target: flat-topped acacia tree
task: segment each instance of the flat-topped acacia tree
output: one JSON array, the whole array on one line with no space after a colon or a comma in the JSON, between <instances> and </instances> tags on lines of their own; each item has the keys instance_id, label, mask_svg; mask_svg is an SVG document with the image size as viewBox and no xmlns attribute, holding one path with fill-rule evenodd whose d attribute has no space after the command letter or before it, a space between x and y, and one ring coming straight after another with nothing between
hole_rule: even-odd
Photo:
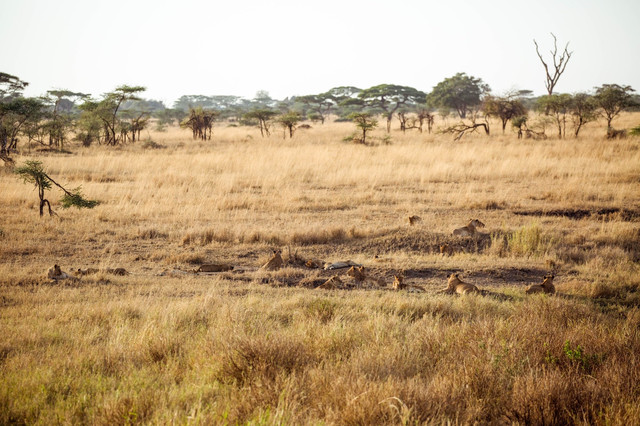
<instances>
[{"instance_id":1,"label":"flat-topped acacia tree","mask_svg":"<svg viewBox=\"0 0 640 426\"><path fill-rule=\"evenodd\" d=\"M382 84L358 92L358 99L348 99L343 105L357 104L359 101L361 105L371 110L380 112L386 119L386 130L389 134L391 127L391 121L395 113L403 108L413 108L425 103L426 94L412 87L398 85Z\"/></svg>"},{"instance_id":2,"label":"flat-topped acacia tree","mask_svg":"<svg viewBox=\"0 0 640 426\"><path fill-rule=\"evenodd\" d=\"M624 109L636 105L631 94L635 91L631 86L614 84L604 84L601 86L596 88L596 93L594 97L597 105L601 109L601 113L607 121L607 132L609 133L612 128L611 123L613 119L621 113Z\"/></svg>"},{"instance_id":3,"label":"flat-topped acacia tree","mask_svg":"<svg viewBox=\"0 0 640 426\"><path fill-rule=\"evenodd\" d=\"M89 118L98 120L104 132L104 141L106 145L116 145L122 141L121 133L119 128L122 124L118 117L119 110L125 101L140 100L137 94L146 90L144 86L133 86L123 85L116 88L114 91L104 94L102 100L98 102L87 99L81 107Z\"/></svg>"}]
</instances>

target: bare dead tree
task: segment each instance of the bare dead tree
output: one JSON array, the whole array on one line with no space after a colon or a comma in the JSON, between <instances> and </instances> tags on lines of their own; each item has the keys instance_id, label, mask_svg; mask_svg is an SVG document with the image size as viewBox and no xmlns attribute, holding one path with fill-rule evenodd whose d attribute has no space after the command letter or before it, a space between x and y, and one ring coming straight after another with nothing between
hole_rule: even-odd
<instances>
[{"instance_id":1,"label":"bare dead tree","mask_svg":"<svg viewBox=\"0 0 640 426\"><path fill-rule=\"evenodd\" d=\"M487 136L490 135L490 129L486 115L484 118L484 122L477 122L478 115L477 111L472 114L472 117L470 125L462 121L455 125L445 128L440 132L444 134L446 133L455 135L454 141L458 141L466 134L472 133L476 132L479 128L483 128Z\"/></svg>"},{"instance_id":2,"label":"bare dead tree","mask_svg":"<svg viewBox=\"0 0 640 426\"><path fill-rule=\"evenodd\" d=\"M558 57L557 38L552 32L551 34L554 40L554 48L550 52L552 56L553 64L553 73L550 72L550 68L543 58L539 51L539 47L535 39L533 40L536 47L537 54L545 69L546 75L546 80L545 85L550 96L553 92L553 90L559 79L565 70L568 62L573 52L568 51L568 42L566 45L562 54Z\"/></svg>"},{"instance_id":3,"label":"bare dead tree","mask_svg":"<svg viewBox=\"0 0 640 426\"><path fill-rule=\"evenodd\" d=\"M455 135L454 141L458 141L466 134L474 132L480 128L484 128L486 134L489 135L489 126L485 123L474 123L470 124L464 123L460 123L442 130L442 133L450 133Z\"/></svg>"},{"instance_id":4,"label":"bare dead tree","mask_svg":"<svg viewBox=\"0 0 640 426\"><path fill-rule=\"evenodd\" d=\"M400 124L400 129L402 132L406 132L407 126L407 121L409 118L406 111L399 111L397 114Z\"/></svg>"},{"instance_id":5,"label":"bare dead tree","mask_svg":"<svg viewBox=\"0 0 640 426\"><path fill-rule=\"evenodd\" d=\"M516 117L512 120L512 124L515 130L517 130L517 135L518 139L522 139L524 137L525 139L546 140L547 138L544 127L539 131L528 127L527 122L529 118L525 115L521 115L523 116Z\"/></svg>"},{"instance_id":6,"label":"bare dead tree","mask_svg":"<svg viewBox=\"0 0 640 426\"><path fill-rule=\"evenodd\" d=\"M428 129L429 135L431 132L433 127L435 116L428 109L420 108L415 112L415 116L410 116L405 118L404 123L404 129L403 128L403 118L399 116L401 123L401 130L410 129L418 129L421 134L423 131L423 127L426 121Z\"/></svg>"}]
</instances>

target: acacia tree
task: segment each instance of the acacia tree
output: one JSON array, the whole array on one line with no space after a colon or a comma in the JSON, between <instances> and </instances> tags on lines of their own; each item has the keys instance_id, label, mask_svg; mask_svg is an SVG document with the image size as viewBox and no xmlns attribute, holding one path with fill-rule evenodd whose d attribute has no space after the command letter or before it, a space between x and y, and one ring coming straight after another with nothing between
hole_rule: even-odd
<instances>
[{"instance_id":1,"label":"acacia tree","mask_svg":"<svg viewBox=\"0 0 640 426\"><path fill-rule=\"evenodd\" d=\"M358 96L361 103L365 108L369 108L375 111L379 111L386 117L386 129L388 134L390 131L392 118L395 113L402 108L406 110L408 108L415 107L420 104L424 104L426 95L425 93L414 88L406 86L382 84L361 91Z\"/></svg>"},{"instance_id":2,"label":"acacia tree","mask_svg":"<svg viewBox=\"0 0 640 426\"><path fill-rule=\"evenodd\" d=\"M76 140L80 141L84 147L88 147L95 141L101 144L101 139L106 137L106 132L103 132L104 128L103 122L98 115L99 102L91 99L86 99L79 107L80 111L80 115L76 122Z\"/></svg>"},{"instance_id":3,"label":"acacia tree","mask_svg":"<svg viewBox=\"0 0 640 426\"><path fill-rule=\"evenodd\" d=\"M193 139L200 138L202 141L211 139L213 125L215 118L219 115L218 111L204 109L200 106L189 109L189 114L180 124L181 127L191 129L193 134Z\"/></svg>"},{"instance_id":4,"label":"acacia tree","mask_svg":"<svg viewBox=\"0 0 640 426\"><path fill-rule=\"evenodd\" d=\"M252 122L256 122L261 132L261 137L270 136L270 121L277 115L276 111L266 108L258 108L243 114L243 119Z\"/></svg>"},{"instance_id":5,"label":"acacia tree","mask_svg":"<svg viewBox=\"0 0 640 426\"><path fill-rule=\"evenodd\" d=\"M109 92L104 95L103 100L95 104L91 104L88 110L95 114L101 122L103 127L105 143L108 145L116 145L122 140L119 127L121 123L118 117L119 110L123 102L131 100L141 100L136 94L147 89L142 86L133 86L123 85L116 88L113 92Z\"/></svg>"},{"instance_id":6,"label":"acacia tree","mask_svg":"<svg viewBox=\"0 0 640 426\"><path fill-rule=\"evenodd\" d=\"M43 216L45 204L46 205L50 216L55 214L51 207L50 202L45 197L45 191L51 189L53 184L63 191L63 195L61 199L62 208L68 208L72 206L79 208L92 208L99 204L99 201L85 199L81 193L81 187L78 187L71 191L66 189L51 178L44 170L41 162L37 161L26 161L24 165L16 168L14 171L25 183L32 183L38 191L39 201L39 215Z\"/></svg>"},{"instance_id":7,"label":"acacia tree","mask_svg":"<svg viewBox=\"0 0 640 426\"><path fill-rule=\"evenodd\" d=\"M335 87L324 93L321 95L325 96L335 104L336 114L343 118L347 118L350 113L357 112L352 110L351 106L345 104L350 99L356 99L358 94L363 90L353 86L338 86L340 87ZM355 106L359 108L361 106L357 105Z\"/></svg>"},{"instance_id":8,"label":"acacia tree","mask_svg":"<svg viewBox=\"0 0 640 426\"><path fill-rule=\"evenodd\" d=\"M558 128L558 138L561 139L565 136L566 131L567 115L571 112L572 98L570 94L553 94L551 95L546 95L539 98L537 107L539 111L543 112L553 118Z\"/></svg>"},{"instance_id":9,"label":"acacia tree","mask_svg":"<svg viewBox=\"0 0 640 426\"><path fill-rule=\"evenodd\" d=\"M527 110L521 100L517 98L515 94L508 94L502 97L487 96L484 101L483 106L484 113L488 116L493 116L499 118L502 123L502 130L504 135L506 126L509 120L511 120L516 117L522 116L527 114Z\"/></svg>"},{"instance_id":10,"label":"acacia tree","mask_svg":"<svg viewBox=\"0 0 640 426\"><path fill-rule=\"evenodd\" d=\"M411 118L410 114L410 110L406 109L402 109L397 112L397 116L400 124L400 129L403 133L406 132L407 126L411 126L409 122Z\"/></svg>"},{"instance_id":11,"label":"acacia tree","mask_svg":"<svg viewBox=\"0 0 640 426\"><path fill-rule=\"evenodd\" d=\"M545 69L546 77L545 85L548 91L548 95L552 95L554 87L555 87L560 77L564 72L570 58L573 53L568 51L568 47L569 43L567 43L562 54L558 57L557 38L552 32L551 34L554 40L554 48L550 52L552 56L552 63L553 69L551 72L549 66L540 53L538 45L535 39L533 40L536 48L536 52Z\"/></svg>"},{"instance_id":12,"label":"acacia tree","mask_svg":"<svg viewBox=\"0 0 640 426\"><path fill-rule=\"evenodd\" d=\"M36 123L41 119L44 106L40 99L19 97L13 99L6 103L0 103L0 157L6 161L11 162L9 152L17 150L18 135L26 124L30 122Z\"/></svg>"},{"instance_id":13,"label":"acacia tree","mask_svg":"<svg viewBox=\"0 0 640 426\"><path fill-rule=\"evenodd\" d=\"M605 118L607 122L607 129L608 135L612 128L611 125L612 120L622 112L626 108L633 106L635 103L632 94L635 90L630 86L623 86L616 84L605 84L596 88L596 93L594 97L597 104L602 109L602 114Z\"/></svg>"},{"instance_id":14,"label":"acacia tree","mask_svg":"<svg viewBox=\"0 0 640 426\"><path fill-rule=\"evenodd\" d=\"M297 97L295 100L305 106L310 112L308 117L320 121L323 125L327 117L336 106L336 102L326 93L315 95L309 95Z\"/></svg>"},{"instance_id":15,"label":"acacia tree","mask_svg":"<svg viewBox=\"0 0 640 426\"><path fill-rule=\"evenodd\" d=\"M30 98L24 98L21 93L29 84L12 75L0 72L0 158L7 164L14 163L10 156L10 152L17 149L18 134L23 128L27 124L31 121L35 122L39 121L43 108L43 104L40 99Z\"/></svg>"},{"instance_id":16,"label":"acacia tree","mask_svg":"<svg viewBox=\"0 0 640 426\"><path fill-rule=\"evenodd\" d=\"M570 111L574 130L574 136L577 138L580 131L584 125L597 119L597 115L596 111L598 106L593 96L586 93L578 93L573 96L570 107Z\"/></svg>"},{"instance_id":17,"label":"acacia tree","mask_svg":"<svg viewBox=\"0 0 640 426\"><path fill-rule=\"evenodd\" d=\"M130 139L134 142L141 139L141 133L147 126L149 122L151 112L144 106L144 102L136 103L136 108L121 110L120 117L120 125L119 125L121 136L121 141L125 143Z\"/></svg>"},{"instance_id":18,"label":"acacia tree","mask_svg":"<svg viewBox=\"0 0 640 426\"><path fill-rule=\"evenodd\" d=\"M490 92L490 88L487 84L483 83L482 79L466 75L466 73L458 73L452 77L446 79L436 85L433 90L427 97L427 104L433 107L438 108L452 109L456 111L461 119L465 119L468 113L472 112L474 108L480 106L482 101L482 97Z\"/></svg>"},{"instance_id":19,"label":"acacia tree","mask_svg":"<svg viewBox=\"0 0 640 426\"><path fill-rule=\"evenodd\" d=\"M0 100L4 101L8 101L16 97L21 96L22 91L30 84L22 80L15 76L2 72L0 72Z\"/></svg>"},{"instance_id":20,"label":"acacia tree","mask_svg":"<svg viewBox=\"0 0 640 426\"><path fill-rule=\"evenodd\" d=\"M284 129L289 131L290 138L292 138L297 125L301 121L301 117L299 113L294 111L295 112L290 112L280 115L276 120ZM285 135L286 138L286 132Z\"/></svg>"},{"instance_id":21,"label":"acacia tree","mask_svg":"<svg viewBox=\"0 0 640 426\"><path fill-rule=\"evenodd\" d=\"M45 131L48 136L48 143L50 147L55 146L63 150L67 135L74 126L74 122L71 109L77 100L87 98L87 94L61 89L56 90L51 90L47 92L48 96L43 99L50 105L50 110L48 114L47 120L44 126Z\"/></svg>"},{"instance_id":22,"label":"acacia tree","mask_svg":"<svg viewBox=\"0 0 640 426\"><path fill-rule=\"evenodd\" d=\"M362 137L353 136L348 138L354 142L360 143L366 145L367 141L366 137L368 132L376 128L378 123L372 115L368 113L353 113L348 116L362 132Z\"/></svg>"}]
</instances>

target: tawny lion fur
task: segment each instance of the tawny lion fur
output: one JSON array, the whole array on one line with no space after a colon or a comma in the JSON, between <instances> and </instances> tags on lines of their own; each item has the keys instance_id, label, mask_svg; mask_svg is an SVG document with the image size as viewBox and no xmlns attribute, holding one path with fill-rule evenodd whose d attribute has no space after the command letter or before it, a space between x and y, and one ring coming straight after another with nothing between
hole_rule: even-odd
<instances>
[{"instance_id":1,"label":"tawny lion fur","mask_svg":"<svg viewBox=\"0 0 640 426\"><path fill-rule=\"evenodd\" d=\"M484 223L477 219L470 219L470 222L465 226L454 230L453 233L454 236L474 236L477 232L477 228L485 227Z\"/></svg>"},{"instance_id":2,"label":"tawny lion fur","mask_svg":"<svg viewBox=\"0 0 640 426\"><path fill-rule=\"evenodd\" d=\"M393 290L402 290L406 288L406 284L404 284L404 276L400 275L394 275L394 281L392 285Z\"/></svg>"},{"instance_id":3,"label":"tawny lion fur","mask_svg":"<svg viewBox=\"0 0 640 426\"><path fill-rule=\"evenodd\" d=\"M275 270L279 269L283 266L284 262L281 256L281 250L275 250L274 249L272 258L261 267L261 269L268 270Z\"/></svg>"},{"instance_id":4,"label":"tawny lion fur","mask_svg":"<svg viewBox=\"0 0 640 426\"><path fill-rule=\"evenodd\" d=\"M459 294L480 293L479 289L475 285L463 282L459 277L458 273L452 273L448 280L448 286L446 292L451 294L455 293Z\"/></svg>"},{"instance_id":5,"label":"tawny lion fur","mask_svg":"<svg viewBox=\"0 0 640 426\"><path fill-rule=\"evenodd\" d=\"M57 280L64 279L73 278L72 276L62 271L59 265L55 264L53 267L48 270L47 275L49 279Z\"/></svg>"},{"instance_id":6,"label":"tawny lion fur","mask_svg":"<svg viewBox=\"0 0 640 426\"><path fill-rule=\"evenodd\" d=\"M356 282L363 282L366 278L365 270L364 266L358 267L352 266L347 272L346 274L354 278Z\"/></svg>"},{"instance_id":7,"label":"tawny lion fur","mask_svg":"<svg viewBox=\"0 0 640 426\"><path fill-rule=\"evenodd\" d=\"M535 284L528 287L526 291L526 294L544 293L549 294L555 294L555 287L553 283L554 275L552 274L547 274L544 278L542 284Z\"/></svg>"}]
</instances>

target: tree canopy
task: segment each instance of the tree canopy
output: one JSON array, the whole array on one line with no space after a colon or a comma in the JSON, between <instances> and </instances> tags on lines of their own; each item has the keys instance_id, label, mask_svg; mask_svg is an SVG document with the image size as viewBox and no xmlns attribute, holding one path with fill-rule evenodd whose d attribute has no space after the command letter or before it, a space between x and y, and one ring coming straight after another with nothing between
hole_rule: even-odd
<instances>
[{"instance_id":1,"label":"tree canopy","mask_svg":"<svg viewBox=\"0 0 640 426\"><path fill-rule=\"evenodd\" d=\"M386 132L389 132L393 116L401 107L414 108L425 103L426 97L425 93L412 87L406 86L386 84L381 84L358 92L358 99L350 98L343 104L350 105L359 104L370 111L383 114L387 120Z\"/></svg>"},{"instance_id":2,"label":"tree canopy","mask_svg":"<svg viewBox=\"0 0 640 426\"><path fill-rule=\"evenodd\" d=\"M447 78L435 86L432 91L427 97L427 103L432 106L438 108L447 108L455 110L458 114L460 118L464 119L473 108L481 105L482 96L490 92L490 88L487 84L483 83L482 79L469 76L465 73L458 73L452 77Z\"/></svg>"},{"instance_id":3,"label":"tree canopy","mask_svg":"<svg viewBox=\"0 0 640 426\"><path fill-rule=\"evenodd\" d=\"M607 122L607 128L610 129L612 120L624 110L624 109L635 105L632 94L635 90L630 86L624 86L616 84L605 84L596 88L595 100L602 111L602 113Z\"/></svg>"}]
</instances>

